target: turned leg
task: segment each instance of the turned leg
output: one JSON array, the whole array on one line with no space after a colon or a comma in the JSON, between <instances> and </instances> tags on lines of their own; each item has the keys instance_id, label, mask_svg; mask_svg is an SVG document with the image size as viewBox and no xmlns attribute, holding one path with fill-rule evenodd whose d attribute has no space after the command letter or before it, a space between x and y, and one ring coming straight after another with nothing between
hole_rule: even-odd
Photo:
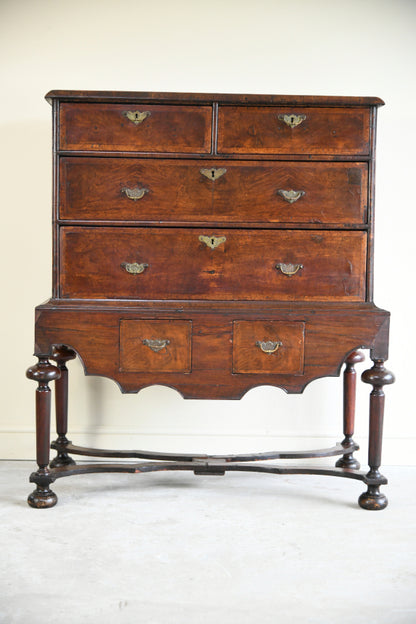
<instances>
[{"instance_id":1,"label":"turned leg","mask_svg":"<svg viewBox=\"0 0 416 624\"><path fill-rule=\"evenodd\" d=\"M55 380L55 386L56 431L58 435L57 439L53 445L53 448L57 449L57 455L50 464L51 468L62 466L75 464L75 462L67 453L65 449L69 442L66 436L68 428L68 371L66 362L76 357L76 353L71 349L64 345L54 346L52 358L55 360L60 372L60 377Z\"/></svg>"},{"instance_id":2,"label":"turned leg","mask_svg":"<svg viewBox=\"0 0 416 624\"><path fill-rule=\"evenodd\" d=\"M385 508L388 503L387 497L379 491L380 485L376 482L384 479L378 470L381 463L382 440L384 409L384 397L383 386L394 382L394 375L384 368L384 361L377 359L371 369L364 371L361 378L363 382L371 384L373 389L370 395L369 449L368 452L368 462L370 470L367 475L367 479L375 481L375 484L368 484L368 489L359 498L359 504L362 508L372 510L380 510Z\"/></svg>"},{"instance_id":3,"label":"turned leg","mask_svg":"<svg viewBox=\"0 0 416 624\"><path fill-rule=\"evenodd\" d=\"M343 424L344 438L342 445L346 451L340 459L336 463L336 467L347 469L359 469L361 464L353 457L354 447L354 442L352 437L354 432L355 411L356 389L356 377L355 364L364 361L364 355L359 351L354 351L346 358L345 365L343 383Z\"/></svg>"},{"instance_id":4,"label":"turned leg","mask_svg":"<svg viewBox=\"0 0 416 624\"><path fill-rule=\"evenodd\" d=\"M51 392L48 384L52 381L58 379L60 375L59 369L48 361L48 356L38 356L39 362L27 370L26 375L28 378L38 382L38 387L36 391L36 459L38 466L38 470L30 476L30 481L37 484L36 489L29 495L28 500L29 505L36 508L46 508L54 506L57 502L57 498L54 492L49 488L50 484L54 480L48 468L49 460L50 432L50 420Z\"/></svg>"}]
</instances>

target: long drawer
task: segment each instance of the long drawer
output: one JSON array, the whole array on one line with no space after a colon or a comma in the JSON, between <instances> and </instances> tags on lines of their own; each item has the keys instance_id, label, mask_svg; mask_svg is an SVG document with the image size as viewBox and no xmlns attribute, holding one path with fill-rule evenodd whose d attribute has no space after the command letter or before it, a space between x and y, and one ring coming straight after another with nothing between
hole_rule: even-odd
<instances>
[{"instance_id":1,"label":"long drawer","mask_svg":"<svg viewBox=\"0 0 416 624\"><path fill-rule=\"evenodd\" d=\"M149 152L209 153L211 148L212 108L208 106L187 106L156 104L125 105L121 104L69 103L60 104L60 149L67 150Z\"/></svg>"},{"instance_id":2,"label":"long drawer","mask_svg":"<svg viewBox=\"0 0 416 624\"><path fill-rule=\"evenodd\" d=\"M89 227L63 226L60 231L60 295L65 298L138 299L285 300L360 301L365 300L366 233L361 231L229 230L163 228Z\"/></svg>"},{"instance_id":3,"label":"long drawer","mask_svg":"<svg viewBox=\"0 0 416 624\"><path fill-rule=\"evenodd\" d=\"M267 154L299 154L368 155L370 151L370 113L368 109L357 107L345 108L293 107L268 107L220 106L218 125L218 153Z\"/></svg>"},{"instance_id":4,"label":"long drawer","mask_svg":"<svg viewBox=\"0 0 416 624\"><path fill-rule=\"evenodd\" d=\"M60 163L60 188L59 217L63 220L135 221L182 222L245 222L349 224L363 223L366 219L368 174L366 163L328 163L228 161L211 160L207 161L160 159L64 157Z\"/></svg>"}]
</instances>

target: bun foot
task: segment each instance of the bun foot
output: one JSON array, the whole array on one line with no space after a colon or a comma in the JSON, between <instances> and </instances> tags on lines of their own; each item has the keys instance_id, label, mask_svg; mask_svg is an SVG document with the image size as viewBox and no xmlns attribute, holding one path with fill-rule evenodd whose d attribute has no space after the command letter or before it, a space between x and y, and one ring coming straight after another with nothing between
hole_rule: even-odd
<instances>
[{"instance_id":1,"label":"bun foot","mask_svg":"<svg viewBox=\"0 0 416 624\"><path fill-rule=\"evenodd\" d=\"M353 457L343 456L335 463L336 467L351 470L359 470L360 468L360 463Z\"/></svg>"},{"instance_id":2,"label":"bun foot","mask_svg":"<svg viewBox=\"0 0 416 624\"><path fill-rule=\"evenodd\" d=\"M55 506L58 500L56 494L51 490L47 487L45 488L37 487L28 497L27 501L30 507L41 509L44 508L49 508Z\"/></svg>"},{"instance_id":3,"label":"bun foot","mask_svg":"<svg viewBox=\"0 0 416 624\"><path fill-rule=\"evenodd\" d=\"M381 510L387 507L388 503L387 497L379 491L379 486L373 486L369 485L367 491L361 494L358 501L361 508L369 510Z\"/></svg>"}]
</instances>

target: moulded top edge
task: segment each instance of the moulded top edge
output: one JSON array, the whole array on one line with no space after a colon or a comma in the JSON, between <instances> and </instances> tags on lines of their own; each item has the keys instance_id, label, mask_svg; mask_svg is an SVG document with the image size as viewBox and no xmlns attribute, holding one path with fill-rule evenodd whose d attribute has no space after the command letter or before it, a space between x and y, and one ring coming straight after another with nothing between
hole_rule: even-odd
<instances>
[{"instance_id":1,"label":"moulded top edge","mask_svg":"<svg viewBox=\"0 0 416 624\"><path fill-rule=\"evenodd\" d=\"M296 314L323 312L329 311L342 313L346 310L350 312L361 312L365 310L390 316L390 312L378 307L372 302L362 301L358 302L332 301L319 302L293 301L254 301L248 300L242 301L206 300L144 300L138 299L134 300L120 299L87 299L51 298L36 306L36 310L61 308L70 309L97 309L123 313L129 310L133 313L146 311L151 312L163 310L170 314L183 313L189 313L201 311L205 313L219 314L229 311L234 313L239 310L246 311L262 309L265 313L275 310Z\"/></svg>"},{"instance_id":2,"label":"moulded top edge","mask_svg":"<svg viewBox=\"0 0 416 624\"><path fill-rule=\"evenodd\" d=\"M186 93L159 92L89 91L52 90L46 94L45 98L50 104L55 99L82 102L86 101L97 102L149 102L153 101L208 104L215 102L226 104L234 104L308 106L384 106L383 100L377 97L330 96L290 95L238 94Z\"/></svg>"}]
</instances>

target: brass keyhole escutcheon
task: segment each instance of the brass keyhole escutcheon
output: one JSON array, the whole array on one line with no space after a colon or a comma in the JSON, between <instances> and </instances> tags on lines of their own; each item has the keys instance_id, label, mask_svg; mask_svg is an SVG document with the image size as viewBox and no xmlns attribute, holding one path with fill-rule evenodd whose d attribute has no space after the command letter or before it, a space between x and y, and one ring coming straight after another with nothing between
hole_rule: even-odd
<instances>
[{"instance_id":1,"label":"brass keyhole escutcheon","mask_svg":"<svg viewBox=\"0 0 416 624\"><path fill-rule=\"evenodd\" d=\"M199 241L200 241L207 245L208 247L212 249L216 249L221 244L226 242L226 237L224 236L220 237L212 236L199 235Z\"/></svg>"},{"instance_id":2,"label":"brass keyhole escutcheon","mask_svg":"<svg viewBox=\"0 0 416 624\"><path fill-rule=\"evenodd\" d=\"M306 115L304 114L299 114L291 113L289 114L279 114L278 117L279 120L284 122L288 127L293 128L294 128L299 125L306 119Z\"/></svg>"},{"instance_id":3,"label":"brass keyhole escutcheon","mask_svg":"<svg viewBox=\"0 0 416 624\"><path fill-rule=\"evenodd\" d=\"M221 177L222 176L227 172L227 168L201 168L200 171L201 174L211 180L214 181Z\"/></svg>"},{"instance_id":4,"label":"brass keyhole escutcheon","mask_svg":"<svg viewBox=\"0 0 416 624\"><path fill-rule=\"evenodd\" d=\"M151 115L151 111L142 111L136 110L138 111L124 111L123 114L127 119L136 125L138 125L142 123L145 119Z\"/></svg>"}]
</instances>

